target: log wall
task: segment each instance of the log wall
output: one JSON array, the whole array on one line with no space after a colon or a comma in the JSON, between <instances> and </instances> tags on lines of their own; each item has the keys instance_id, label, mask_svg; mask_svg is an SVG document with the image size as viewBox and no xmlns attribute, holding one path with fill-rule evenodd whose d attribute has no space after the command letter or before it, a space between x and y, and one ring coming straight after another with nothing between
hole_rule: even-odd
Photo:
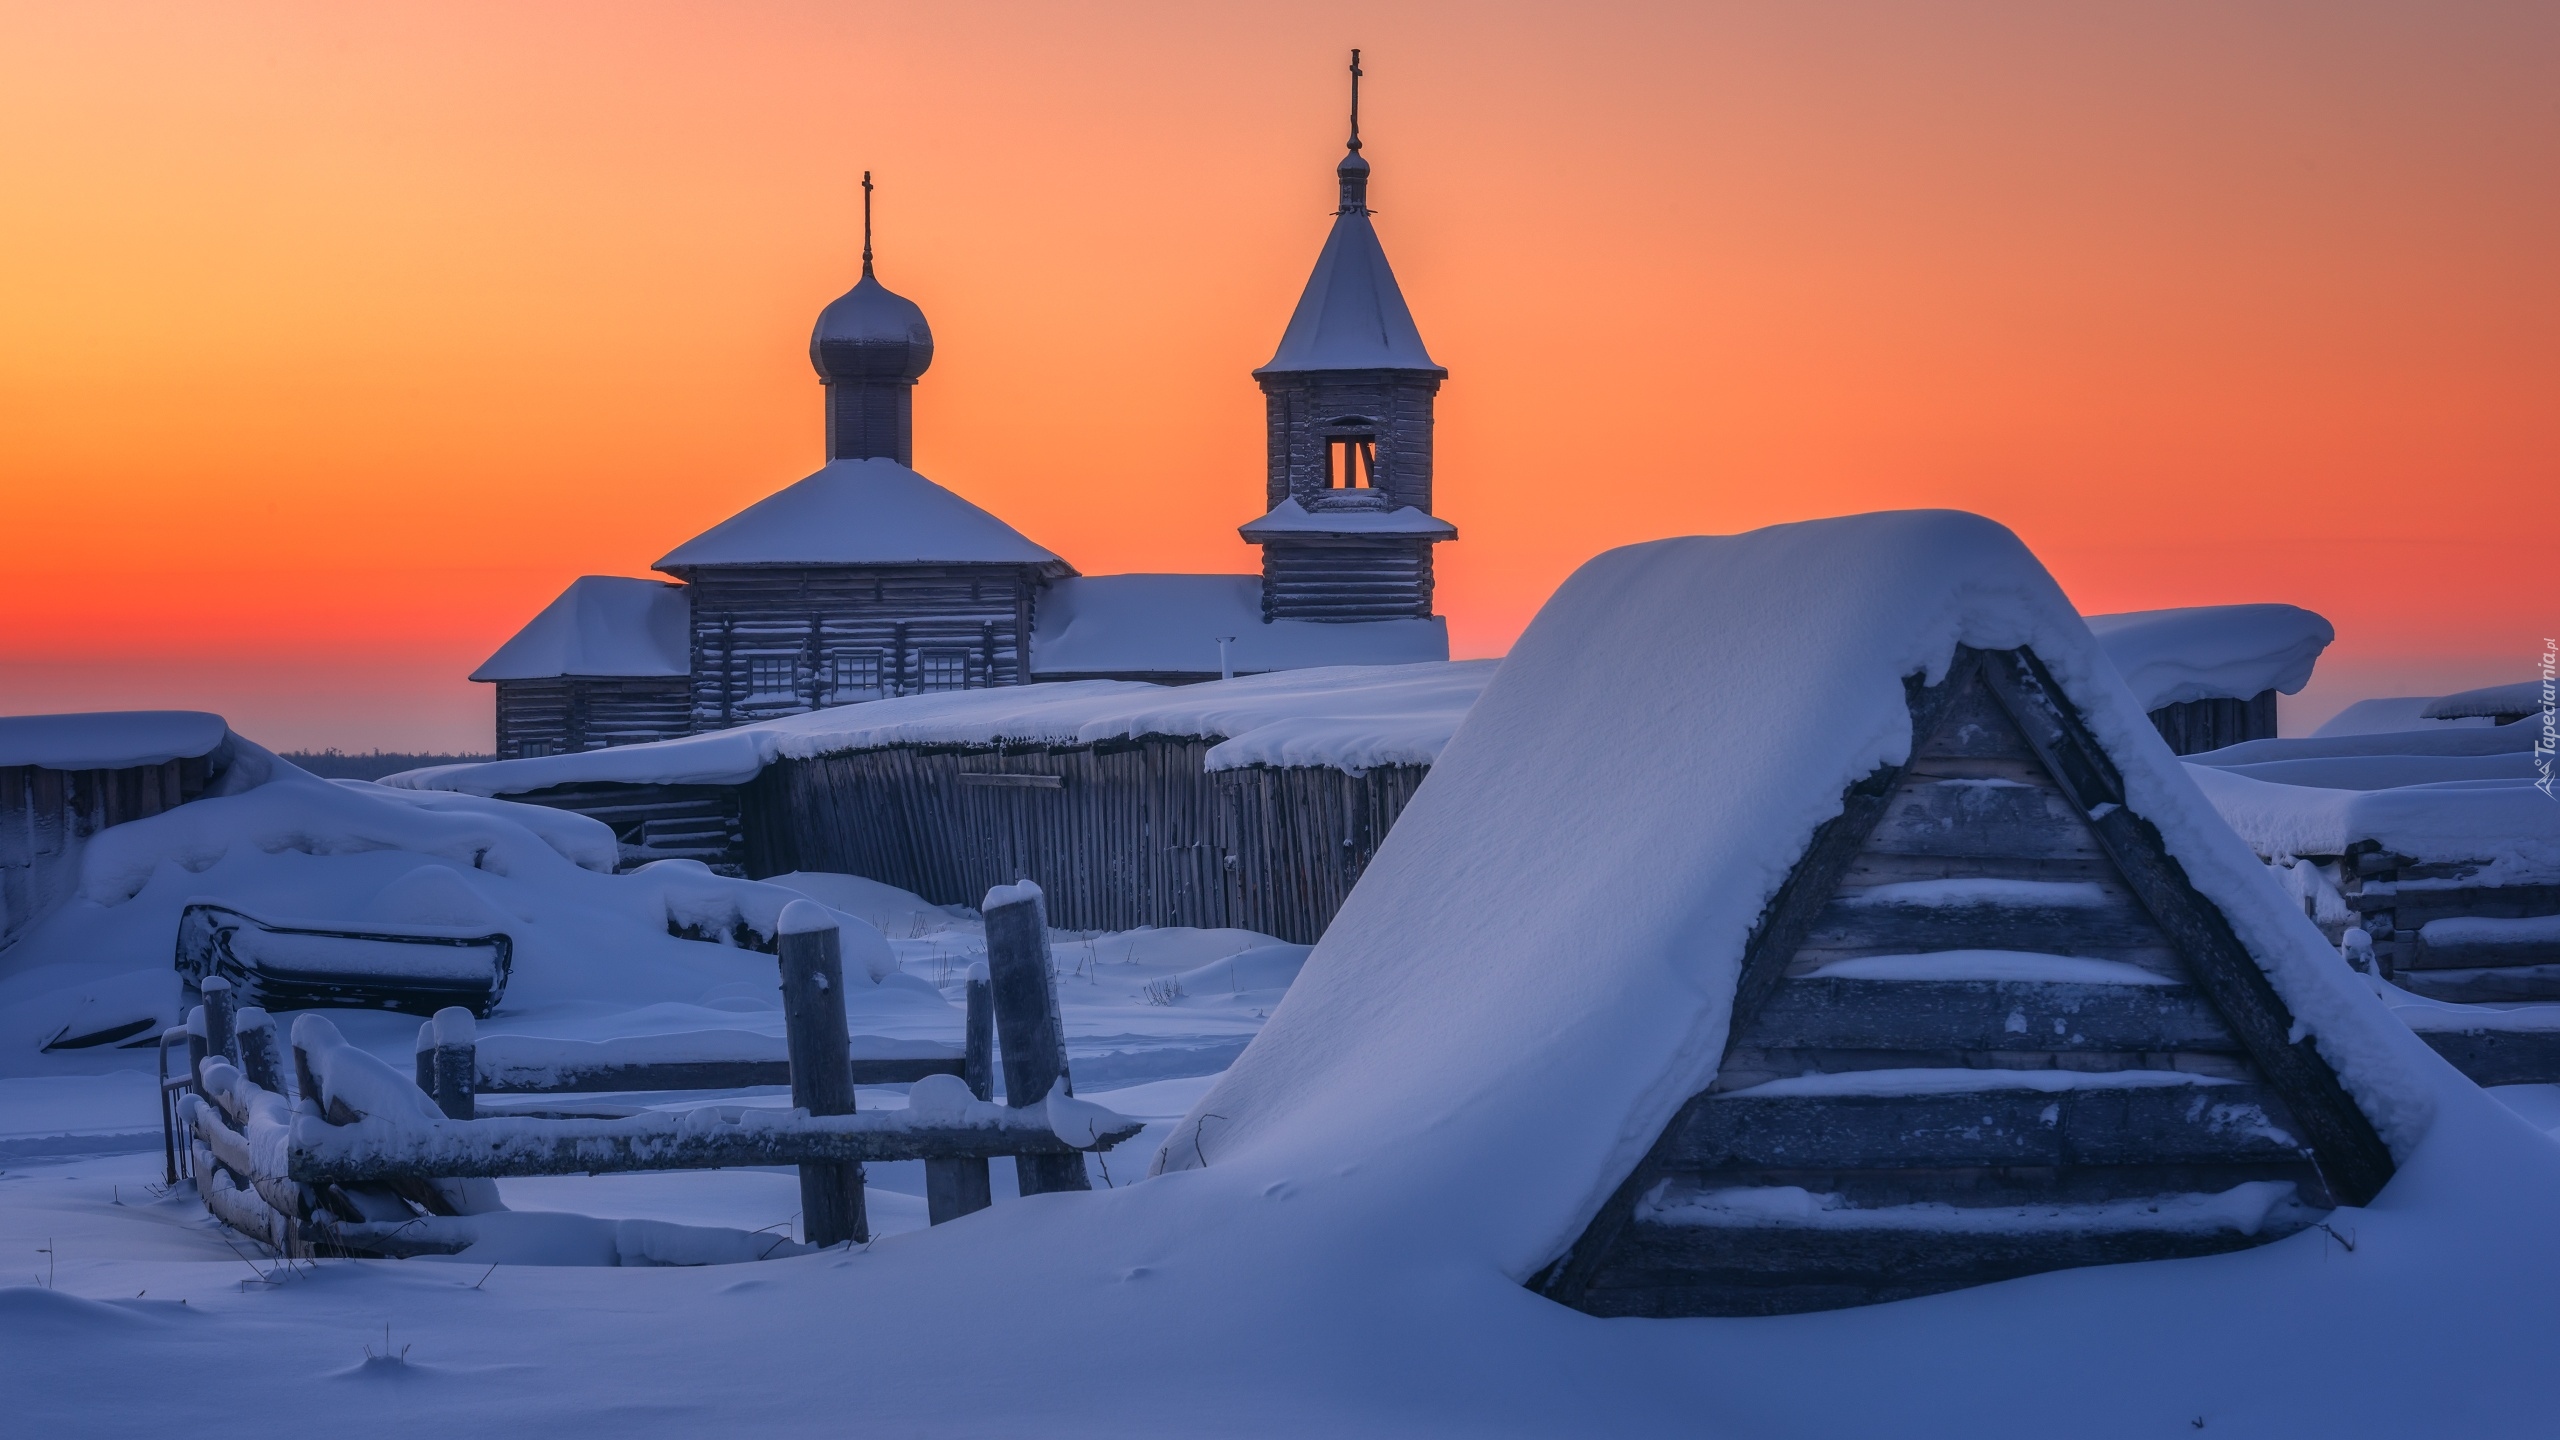
<instances>
[{"instance_id":1,"label":"log wall","mask_svg":"<svg viewBox=\"0 0 2560 1440\"><path fill-rule=\"evenodd\" d=\"M2206 699L2161 707L2149 712L2149 717L2175 754L2183 755L2200 753L2251 740L2268 739L2278 736L2277 692L2270 688L2248 699Z\"/></svg>"},{"instance_id":2,"label":"log wall","mask_svg":"<svg viewBox=\"0 0 2560 1440\"><path fill-rule=\"evenodd\" d=\"M1351 622L1426 617L1432 613L1433 593L1432 549L1428 542L1387 540L1277 539L1264 542L1264 619Z\"/></svg>"},{"instance_id":3,"label":"log wall","mask_svg":"<svg viewBox=\"0 0 2560 1440\"><path fill-rule=\"evenodd\" d=\"M573 753L678 737L691 732L691 682L687 676L618 678L564 678L496 681L496 754L498 759Z\"/></svg>"},{"instance_id":4,"label":"log wall","mask_svg":"<svg viewBox=\"0 0 2560 1440\"><path fill-rule=\"evenodd\" d=\"M745 566L690 569L692 632L691 727L705 731L883 696L1022 683L1040 571L1029 565L856 566ZM839 665L861 672L864 684L848 684Z\"/></svg>"},{"instance_id":5,"label":"log wall","mask_svg":"<svg viewBox=\"0 0 2560 1440\"><path fill-rule=\"evenodd\" d=\"M0 767L0 946L5 946L67 896L76 882L79 852L88 837L110 826L153 815L201 796L209 780L209 757L194 757L141 767L63 771L31 766Z\"/></svg>"},{"instance_id":6,"label":"log wall","mask_svg":"<svg viewBox=\"0 0 2560 1440\"><path fill-rule=\"evenodd\" d=\"M759 876L804 869L856 874L908 889L938 904L971 905L991 887L1029 878L1042 885L1054 924L1073 930L1122 930L1143 926L1243 926L1305 944L1319 937L1419 784L1428 767L1385 767L1357 777L1322 767L1206 772L1203 761L1215 739L1154 736L1084 747L949 748L905 747L775 762L745 790L742 804L746 873Z\"/></svg>"}]
</instances>

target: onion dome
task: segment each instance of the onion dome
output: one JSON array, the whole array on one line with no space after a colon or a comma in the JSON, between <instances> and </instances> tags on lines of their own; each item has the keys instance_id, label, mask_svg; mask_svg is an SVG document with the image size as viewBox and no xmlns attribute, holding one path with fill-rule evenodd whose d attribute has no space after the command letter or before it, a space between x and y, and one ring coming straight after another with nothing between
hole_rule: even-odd
<instances>
[{"instance_id":1,"label":"onion dome","mask_svg":"<svg viewBox=\"0 0 2560 1440\"><path fill-rule=\"evenodd\" d=\"M810 347L811 359L821 379L831 384L843 381L914 381L928 369L933 355L933 337L922 310L913 302L889 290L876 279L866 253L862 277L855 287L826 306L815 325Z\"/></svg>"}]
</instances>

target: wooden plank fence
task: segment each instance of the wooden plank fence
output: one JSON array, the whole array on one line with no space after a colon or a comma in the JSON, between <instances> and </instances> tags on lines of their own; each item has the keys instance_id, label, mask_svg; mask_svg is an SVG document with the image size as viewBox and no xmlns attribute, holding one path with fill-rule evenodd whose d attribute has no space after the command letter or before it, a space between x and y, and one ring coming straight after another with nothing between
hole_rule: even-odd
<instances>
[{"instance_id":1,"label":"wooden plank fence","mask_svg":"<svg viewBox=\"0 0 2560 1440\"><path fill-rule=\"evenodd\" d=\"M1145 926L1246 927L1299 943L1316 941L1427 774L1428 766L1381 766L1358 775L1325 767L1206 769L1216 737L1148 736L1087 746L898 747L774 762L742 790L743 867L753 877L812 869L860 875L910 890L937 904L961 904L1013 879L1029 878L1043 889L1055 923L1076 930L1124 930Z\"/></svg>"}]
</instances>

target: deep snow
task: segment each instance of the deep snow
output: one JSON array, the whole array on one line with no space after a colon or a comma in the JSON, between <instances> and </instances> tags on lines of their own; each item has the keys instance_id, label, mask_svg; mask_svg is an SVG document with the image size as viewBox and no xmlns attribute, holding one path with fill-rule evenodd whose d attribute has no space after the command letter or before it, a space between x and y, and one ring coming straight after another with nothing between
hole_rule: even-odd
<instances>
[{"instance_id":1,"label":"deep snow","mask_svg":"<svg viewBox=\"0 0 2560 1440\"><path fill-rule=\"evenodd\" d=\"M281 779L118 831L204 812L205 827L165 826L101 858L101 886L0 961L0 1143L93 1144L91 1155L0 1148L0 1255L35 1282L0 1288L12 1424L38 1435L358 1429L371 1434L1600 1435L2524 1435L2550 1428L2539 1379L2560 1328L2559 1091L2484 1095L2406 1035L2208 807L2024 549L1987 521L1887 516L1614 551L1560 591L1462 726L1332 932L1312 954L1236 931L1060 937L1062 993L1080 1096L1163 1123L1119 1153L1134 1162L1169 1135L1164 1175L1113 1163L1095 1192L1022 1199L925 1231L916 1167L873 1167L870 1247L700 1269L331 1261L294 1272L233 1254L191 1197L154 1195L150 1080L115 1050L31 1059L23 1010L54 988L165 965L176 897L197 890L359 912L403 877L434 864L529 936L508 1008L480 1029L580 1037L780 1026L769 956L664 933L680 902L755 930L802 894L879 930L897 969L859 994L855 1032L955 1038L957 984L982 949L972 919L850 877L801 876L725 891L698 870L611 877L578 865L594 836L493 802ZM1719 1047L1720 959L1841 784L1909 743L1898 679L1956 642L2036 645L2122 756L2133 791L2391 1136L2402 1168L2375 1203L2258 1249L2199 1259L2063 1272L1867 1309L1760 1319L1601 1322L1546 1303L1518 1284ZM519 1217L559 1206L614 1220L751 1227L789 1220L796 1178L762 1171L504 1182ZM1721 597L1727 623L1664 648L1655 603ZM416 1022L339 1015L351 1038L397 1068ZM1225 1079L1208 1075L1262 1030Z\"/></svg>"}]
</instances>

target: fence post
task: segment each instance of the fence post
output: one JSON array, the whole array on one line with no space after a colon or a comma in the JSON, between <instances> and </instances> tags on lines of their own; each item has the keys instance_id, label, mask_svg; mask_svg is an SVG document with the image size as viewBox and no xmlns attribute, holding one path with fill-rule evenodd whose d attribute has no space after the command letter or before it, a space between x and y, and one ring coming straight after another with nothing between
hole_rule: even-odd
<instances>
[{"instance_id":1,"label":"fence post","mask_svg":"<svg viewBox=\"0 0 2560 1440\"><path fill-rule=\"evenodd\" d=\"M779 961L793 1104L814 1116L848 1114L856 1111L844 1001L841 937L836 924L814 901L793 900L777 921ZM858 1162L817 1162L799 1166L804 1240L818 1247L869 1239L863 1189L863 1168Z\"/></svg>"},{"instance_id":2,"label":"fence post","mask_svg":"<svg viewBox=\"0 0 2560 1440\"><path fill-rule=\"evenodd\" d=\"M995 1026L1002 1053L1008 1105L1018 1109L1043 1103L1057 1085L1072 1093L1047 933L1044 900L1037 885L1028 881L989 890L983 905ZM1020 1194L1026 1195L1091 1188L1082 1154L1015 1156Z\"/></svg>"},{"instance_id":3,"label":"fence post","mask_svg":"<svg viewBox=\"0 0 2560 1440\"><path fill-rule=\"evenodd\" d=\"M228 980L218 975L206 977L201 987L205 1018L204 1031L205 1056L222 1058L237 1066L238 1052L235 1038L237 998Z\"/></svg>"},{"instance_id":4,"label":"fence post","mask_svg":"<svg viewBox=\"0 0 2560 1440\"><path fill-rule=\"evenodd\" d=\"M242 1074L253 1084L272 1093L283 1094L282 1064L275 1024L269 1012L259 1007L242 1007L236 1013L235 1022Z\"/></svg>"},{"instance_id":5,"label":"fence post","mask_svg":"<svg viewBox=\"0 0 2560 1440\"><path fill-rule=\"evenodd\" d=\"M435 1093L435 1069L436 1027L434 1019L421 1021L416 1034L413 1057L413 1082L418 1090L432 1097Z\"/></svg>"},{"instance_id":6,"label":"fence post","mask_svg":"<svg viewBox=\"0 0 2560 1440\"><path fill-rule=\"evenodd\" d=\"M185 1019L187 1034L188 1066L187 1077L189 1092L202 1096L201 1066L208 1053L207 1032L208 1021L205 1007L200 1004L190 1010Z\"/></svg>"},{"instance_id":7,"label":"fence post","mask_svg":"<svg viewBox=\"0 0 2560 1440\"><path fill-rule=\"evenodd\" d=\"M990 1162L982 1156L927 1159L925 1169L929 1224L939 1224L988 1207L991 1202ZM993 1014L991 988L984 964L972 966L966 982L965 1042L962 1079L977 1100L991 1100L993 1071Z\"/></svg>"},{"instance_id":8,"label":"fence post","mask_svg":"<svg viewBox=\"0 0 2560 1440\"><path fill-rule=\"evenodd\" d=\"M471 1011L459 1006L442 1008L422 1029L432 1028L434 1041L429 1068L432 1085L427 1089L448 1119L471 1120L476 1116L476 1027Z\"/></svg>"}]
</instances>

